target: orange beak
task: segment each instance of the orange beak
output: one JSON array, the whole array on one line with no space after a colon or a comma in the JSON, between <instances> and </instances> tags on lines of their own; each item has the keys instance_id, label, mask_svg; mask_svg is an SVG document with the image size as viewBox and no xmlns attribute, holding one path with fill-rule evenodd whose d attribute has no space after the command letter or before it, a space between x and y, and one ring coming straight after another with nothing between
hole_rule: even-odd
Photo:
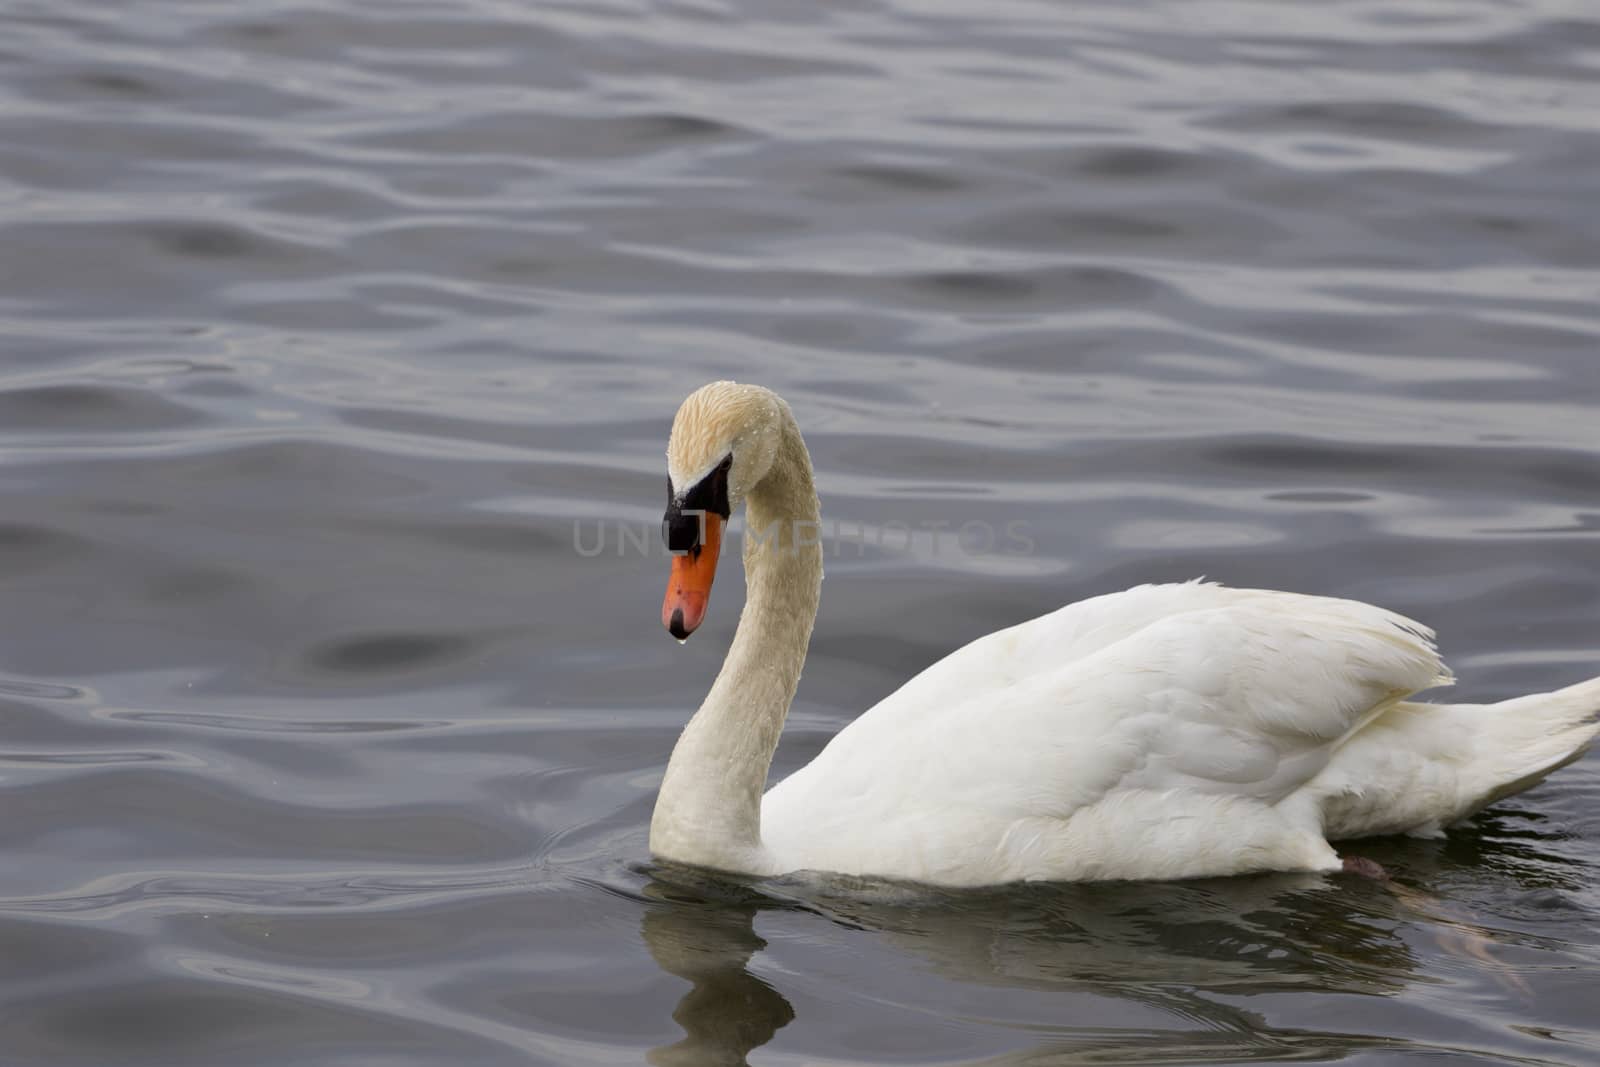
<instances>
[{"instance_id":1,"label":"orange beak","mask_svg":"<svg viewBox=\"0 0 1600 1067\"><path fill-rule=\"evenodd\" d=\"M724 520L717 514L709 511L700 513L704 528L700 544L672 558L670 577L662 609L662 623L680 642L698 628L704 618L719 556L721 536Z\"/></svg>"}]
</instances>

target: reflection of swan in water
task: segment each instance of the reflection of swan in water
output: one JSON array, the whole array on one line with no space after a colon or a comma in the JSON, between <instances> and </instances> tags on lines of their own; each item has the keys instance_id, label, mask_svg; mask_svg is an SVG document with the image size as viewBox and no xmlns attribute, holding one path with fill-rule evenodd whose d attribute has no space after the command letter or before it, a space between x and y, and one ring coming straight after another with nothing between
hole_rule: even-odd
<instances>
[{"instance_id":1,"label":"reflection of swan in water","mask_svg":"<svg viewBox=\"0 0 1600 1067\"><path fill-rule=\"evenodd\" d=\"M1354 1034L1282 1029L1219 997L1297 990L1354 994L1393 994L1415 977L1416 961L1389 921L1399 906L1380 885L1357 886L1369 908L1352 908L1351 891L1320 878L1294 875L1191 883L1105 886L1030 886L990 892L942 892L858 882L784 880L747 885L661 865L644 891L647 907L640 932L660 967L693 983L673 1014L687 1037L649 1054L655 1065L737 1065L795 1017L787 998L749 970L749 959L767 945L753 927L762 913L808 912L875 933L911 958L912 967L897 966L912 991L933 976L971 985L1110 998L1155 1025L1102 1025L1104 1012L1086 1013L1080 1025L1051 1025L1049 1039L1040 1043L1036 1025L1023 1032L1036 1047L980 1061L985 1064L1067 1063L1100 1051L1141 1049L1157 1060L1200 1054L1209 1058L1259 1055L1264 1046L1337 1056L1370 1047L1376 1039Z\"/></svg>"},{"instance_id":2,"label":"reflection of swan in water","mask_svg":"<svg viewBox=\"0 0 1600 1067\"><path fill-rule=\"evenodd\" d=\"M659 903L645 910L641 933L652 956L662 969L693 983L672 1015L687 1034L681 1042L652 1050L647 1059L657 1067L736 1067L745 1063L749 1052L770 1040L776 1031L795 1018L791 1004L779 993L747 970L748 960L767 943L755 934L753 925L760 898L751 892L746 900L730 899L727 888L708 900L659 880L646 887L645 897Z\"/></svg>"},{"instance_id":3,"label":"reflection of swan in water","mask_svg":"<svg viewBox=\"0 0 1600 1067\"><path fill-rule=\"evenodd\" d=\"M989 1067L1095 1062L1278 1059L1332 1059L1378 1048L1400 1050L1404 1038L1275 1025L1230 1001L1265 994L1392 996L1415 984L1424 968L1411 949L1421 946L1431 972L1443 958L1498 985L1510 1004L1532 996L1515 971L1497 959L1499 944L1525 936L1484 927L1474 910L1503 911L1508 882L1527 893L1560 890L1580 928L1596 917L1582 902L1592 867L1563 853L1564 835L1503 809L1445 840L1377 840L1370 850L1411 884L1449 887L1439 899L1400 884L1291 874L1169 883L1023 885L990 890L947 891L864 880L791 878L752 882L660 863L648 869L642 937L660 967L693 984L674 1012L686 1039L651 1053L657 1066L738 1064L796 1017L782 991L751 972L750 959L767 947L755 924L776 935L825 920L865 932L877 945L866 949L896 976L881 990L863 976L877 1003L927 1001L941 979L972 988L973 1020L1010 990L1060 995L1046 1023L1014 1031L1030 1047L969 1063ZM820 1022L808 1014L791 1042ZM852 1004L860 989L840 988L839 1000ZM796 1059L809 1065L831 1062L809 1054ZM820 940L814 929L803 929L806 943ZM766 973L783 975L781 958ZM1447 1052L1433 1043L1414 1051Z\"/></svg>"},{"instance_id":4,"label":"reflection of swan in water","mask_svg":"<svg viewBox=\"0 0 1600 1067\"><path fill-rule=\"evenodd\" d=\"M1238 881L1214 880L1160 884L1022 886L986 892L925 892L861 900L862 886L800 885L799 899L834 920L877 931L897 947L923 959L930 971L958 981L1040 989L1071 989L1133 1000L1190 1017L1210 1017L1226 1010L1206 999L1206 994L1279 992L1306 988L1347 993L1387 994L1402 988L1415 972L1411 952L1391 931L1392 901L1383 887L1371 887L1372 911L1353 908L1350 890L1316 876L1280 875Z\"/></svg>"}]
</instances>

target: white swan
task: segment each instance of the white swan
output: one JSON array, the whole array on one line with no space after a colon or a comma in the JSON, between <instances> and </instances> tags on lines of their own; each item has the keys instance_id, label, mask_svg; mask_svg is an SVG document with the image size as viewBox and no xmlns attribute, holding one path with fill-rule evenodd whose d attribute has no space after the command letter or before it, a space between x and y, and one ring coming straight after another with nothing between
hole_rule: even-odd
<instances>
[{"instance_id":1,"label":"white swan","mask_svg":"<svg viewBox=\"0 0 1600 1067\"><path fill-rule=\"evenodd\" d=\"M691 394L677 413L668 447L669 502L663 531L676 552L662 620L681 640L703 620L726 519L745 500L747 600L722 670L673 751L654 810L649 847L662 860L764 876L807 870L966 887L1023 880L1168 879L1272 870L1333 871L1343 866L1329 840L1392 833L1431 834L1577 758L1599 730L1600 679L1489 706L1410 703L1413 692L1451 682L1426 627L1360 602L1196 583L1142 587L1085 601L976 640L928 668L842 730L812 762L762 795L772 757L802 669L819 599L823 555L815 537L818 508L809 457L788 405L766 388L718 381Z\"/></svg>"}]
</instances>

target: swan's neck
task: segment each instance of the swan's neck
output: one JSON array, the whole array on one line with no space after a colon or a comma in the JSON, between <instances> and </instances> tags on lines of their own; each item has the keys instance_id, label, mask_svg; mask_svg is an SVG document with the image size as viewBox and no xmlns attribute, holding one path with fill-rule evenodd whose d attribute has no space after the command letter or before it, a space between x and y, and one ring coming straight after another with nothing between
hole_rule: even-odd
<instances>
[{"instance_id":1,"label":"swan's neck","mask_svg":"<svg viewBox=\"0 0 1600 1067\"><path fill-rule=\"evenodd\" d=\"M802 670L820 596L822 550L818 541L818 505L809 457L794 422L785 408L780 449L771 471L747 496L744 556L747 597L731 647L707 697L682 733L669 762L652 818L650 849L657 857L701 866L752 873L771 873L761 847L760 808L768 772Z\"/></svg>"}]
</instances>

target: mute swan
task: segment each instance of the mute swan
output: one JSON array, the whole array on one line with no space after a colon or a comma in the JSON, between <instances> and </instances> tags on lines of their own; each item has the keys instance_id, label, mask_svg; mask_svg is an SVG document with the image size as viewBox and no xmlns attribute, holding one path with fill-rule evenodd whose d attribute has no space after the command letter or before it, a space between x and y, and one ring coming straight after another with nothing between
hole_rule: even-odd
<instances>
[{"instance_id":1,"label":"mute swan","mask_svg":"<svg viewBox=\"0 0 1600 1067\"><path fill-rule=\"evenodd\" d=\"M669 499L662 530L674 554L662 622L681 641L704 617L726 522L739 502L746 502L746 604L721 671L673 750L653 812L649 849L661 859L762 877L803 870L960 886L1039 880L1174 879L1271 870L1334 871L1346 866L1328 841L1379 834L1431 834L1579 757L1600 728L1600 677L1554 692L1485 705L1414 704L1411 694L1453 680L1435 652L1431 631L1401 616L1359 602L1199 583L1147 586L1091 599L980 638L933 664L840 731L813 761L762 795L774 751L799 679L819 601L822 562L812 464L788 404L764 387L716 381L688 396L675 417L668 448Z\"/></svg>"}]
</instances>

